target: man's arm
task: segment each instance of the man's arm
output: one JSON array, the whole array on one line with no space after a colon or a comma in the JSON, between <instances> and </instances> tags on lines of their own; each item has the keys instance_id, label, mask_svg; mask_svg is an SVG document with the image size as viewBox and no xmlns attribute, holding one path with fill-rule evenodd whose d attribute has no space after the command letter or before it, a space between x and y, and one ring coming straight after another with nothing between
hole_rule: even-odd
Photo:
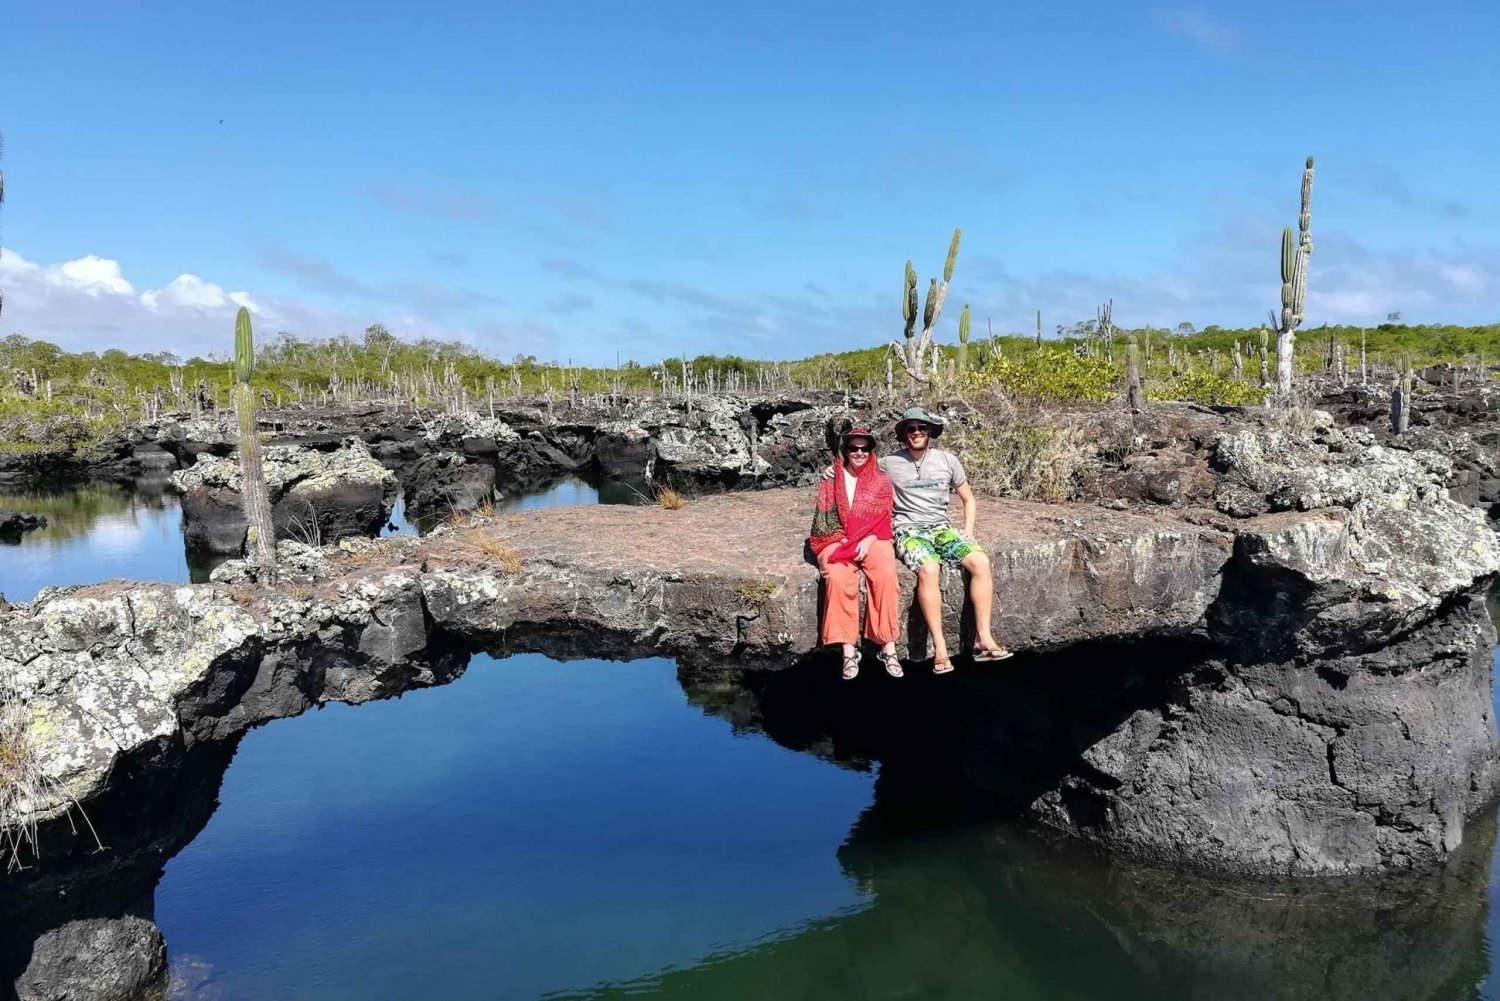
<instances>
[{"instance_id":1,"label":"man's arm","mask_svg":"<svg viewBox=\"0 0 1500 1001\"><path fill-rule=\"evenodd\" d=\"M957 485L956 490L963 507L963 534L972 539L974 531L977 512L977 503L976 498L968 482Z\"/></svg>"}]
</instances>

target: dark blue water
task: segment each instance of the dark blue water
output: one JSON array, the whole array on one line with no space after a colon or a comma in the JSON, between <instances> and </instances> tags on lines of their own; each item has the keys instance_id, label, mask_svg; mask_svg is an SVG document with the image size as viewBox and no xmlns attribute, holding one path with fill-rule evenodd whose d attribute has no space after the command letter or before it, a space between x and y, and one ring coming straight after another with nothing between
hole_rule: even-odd
<instances>
[{"instance_id":1,"label":"dark blue water","mask_svg":"<svg viewBox=\"0 0 1500 1001\"><path fill-rule=\"evenodd\" d=\"M871 794L871 778L779 747L764 738L735 738L727 725L690 708L669 661L556 663L536 655L500 661L479 656L458 683L374 705L328 708L305 718L275 723L247 736L224 782L221 807L198 839L169 864L157 894L157 917L184 980L210 971L224 998L517 998L585 988L686 964L858 908L865 897L839 867L837 849Z\"/></svg>"}]
</instances>

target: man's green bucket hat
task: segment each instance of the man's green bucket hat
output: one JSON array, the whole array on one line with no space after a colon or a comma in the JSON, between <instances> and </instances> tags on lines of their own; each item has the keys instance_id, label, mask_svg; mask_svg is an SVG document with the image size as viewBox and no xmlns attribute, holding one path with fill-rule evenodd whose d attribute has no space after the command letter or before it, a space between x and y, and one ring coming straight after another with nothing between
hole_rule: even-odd
<instances>
[{"instance_id":1,"label":"man's green bucket hat","mask_svg":"<svg viewBox=\"0 0 1500 1001\"><path fill-rule=\"evenodd\" d=\"M942 434L944 423L941 419L929 413L924 407L911 407L904 412L895 424L894 432L898 440L903 438L905 430L907 424L919 422L928 425L929 440L936 439Z\"/></svg>"}]
</instances>

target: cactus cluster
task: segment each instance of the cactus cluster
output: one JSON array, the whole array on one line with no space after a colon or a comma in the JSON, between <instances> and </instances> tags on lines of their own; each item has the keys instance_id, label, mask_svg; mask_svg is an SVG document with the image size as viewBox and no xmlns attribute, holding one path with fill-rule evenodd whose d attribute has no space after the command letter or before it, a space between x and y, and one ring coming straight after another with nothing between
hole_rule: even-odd
<instances>
[{"instance_id":1,"label":"cactus cluster","mask_svg":"<svg viewBox=\"0 0 1500 1001\"><path fill-rule=\"evenodd\" d=\"M248 524L247 543L248 555L258 568L260 580L265 583L274 583L276 575L275 552L275 535L257 427L256 405L251 383L254 367L254 347L250 315L246 307L240 307L236 315L234 368L236 405L239 428L239 459L241 470L241 500Z\"/></svg>"},{"instance_id":2,"label":"cactus cluster","mask_svg":"<svg viewBox=\"0 0 1500 1001\"><path fill-rule=\"evenodd\" d=\"M889 346L892 355L906 371L909 391L915 392L918 385L931 381L932 361L931 357L933 330L940 318L943 305L955 266L961 238L961 229L956 228L953 234L940 281L936 278L931 279L921 314L923 328L919 337L916 331L918 296L917 291L918 279L911 260L906 261L902 297L902 307L904 343L892 341Z\"/></svg>"},{"instance_id":3,"label":"cactus cluster","mask_svg":"<svg viewBox=\"0 0 1500 1001\"><path fill-rule=\"evenodd\" d=\"M1307 156L1301 186L1301 204L1298 221L1298 232L1295 236L1290 226L1283 228L1280 257L1281 291L1281 307L1279 315L1273 311L1270 317L1278 332L1277 343L1277 375L1276 396L1283 406L1289 406L1291 401L1295 331L1303 322L1309 258L1313 248L1310 226L1310 205L1314 173L1314 157Z\"/></svg>"}]
</instances>

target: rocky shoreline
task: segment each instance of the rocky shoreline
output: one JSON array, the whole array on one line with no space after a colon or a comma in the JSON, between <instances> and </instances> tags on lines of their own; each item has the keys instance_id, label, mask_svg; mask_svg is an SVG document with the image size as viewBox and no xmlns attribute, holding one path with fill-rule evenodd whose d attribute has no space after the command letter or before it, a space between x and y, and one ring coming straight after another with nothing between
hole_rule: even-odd
<instances>
[{"instance_id":1,"label":"rocky shoreline","mask_svg":"<svg viewBox=\"0 0 1500 1001\"><path fill-rule=\"evenodd\" d=\"M1481 594L1500 564L1500 545L1479 514L1448 499L1441 457L1391 451L1361 432L1323 425L1306 438L1273 425L1220 417L1201 470L1182 465L1182 477L1211 487L1199 505L1141 513L1094 506L984 500L980 533L995 562L997 632L1016 649L1041 653L1098 643L1123 644L1118 669L1069 702L1059 694L1028 731L999 711L976 724L975 742L1020 752L1045 743L1054 759L1018 785L1004 768L979 769L975 784L1026 816L1114 849L1222 870L1285 874L1365 871L1437 864L1461 842L1465 822L1493 793L1496 777L1488 659L1494 641ZM184 587L128 582L46 591L33 604L0 607L0 679L26 702L55 796L33 808L45 823L107 795L111 776L138 756L171 755L329 700L358 702L449 679L463 650L538 650L561 656L671 654L688 670L804 667L816 644L818 582L802 551L809 498L804 490L772 490L701 497L684 508L561 508L495 518L418 539L348 539L323 551L288 544L282 586L262 589L241 563L215 571L215 584ZM1191 644L1190 667L1155 672L1147 643ZM956 578L946 586L951 629L965 635ZM910 657L926 657L925 638L915 631Z\"/></svg>"},{"instance_id":2,"label":"rocky shoreline","mask_svg":"<svg viewBox=\"0 0 1500 1001\"><path fill-rule=\"evenodd\" d=\"M1455 488L1455 462L1340 419L1297 427L1274 415L1183 407L1078 416L1108 455L1091 482L1091 504L982 500L979 529L995 563L997 633L1022 656L941 679L925 674L926 637L909 628L911 672L899 683L871 670L849 686L815 650L819 586L802 547L812 501L806 488L825 461L828 426L845 410L833 401L752 415L754 431L685 409L649 428L597 420L522 430L500 419L444 417L409 438L385 437L376 420L354 439L298 427L277 446L282 499L313 493L342 519L318 525L329 547L282 542L282 582L268 589L243 562L222 565L207 585L125 582L46 590L31 604L0 604L0 692L24 704L37 763L48 781L26 812L39 826L39 864L0 883L34 921L32 974L53 984L92 949L124 975L159 979L160 937L150 922L149 887L161 863L200 829L237 741L248 728L331 701L362 702L458 678L474 650L617 658L674 655L689 698L737 727L759 728L788 746L837 759L881 761L883 784L949 785L967 806L1042 824L1114 852L1180 867L1279 877L1424 870L1454 859L1499 783L1489 661L1495 640L1483 594L1500 565L1500 544L1482 514L1492 487L1476 473L1472 497ZM632 473L642 464L698 486L770 486L694 497L682 509L573 507L494 516L481 507L498 483L586 462ZM159 475L181 456L197 460L174 475L186 509L201 501L230 515L195 519L238 543L227 443L171 435L138 447ZM370 520L386 518L397 478L409 499L426 490L433 508L481 510L422 538L365 539ZM360 503L335 503L328 469L360 470ZM944 578L948 628L968 642L958 577ZM81 807L111 847L101 855L72 825Z\"/></svg>"}]
</instances>

